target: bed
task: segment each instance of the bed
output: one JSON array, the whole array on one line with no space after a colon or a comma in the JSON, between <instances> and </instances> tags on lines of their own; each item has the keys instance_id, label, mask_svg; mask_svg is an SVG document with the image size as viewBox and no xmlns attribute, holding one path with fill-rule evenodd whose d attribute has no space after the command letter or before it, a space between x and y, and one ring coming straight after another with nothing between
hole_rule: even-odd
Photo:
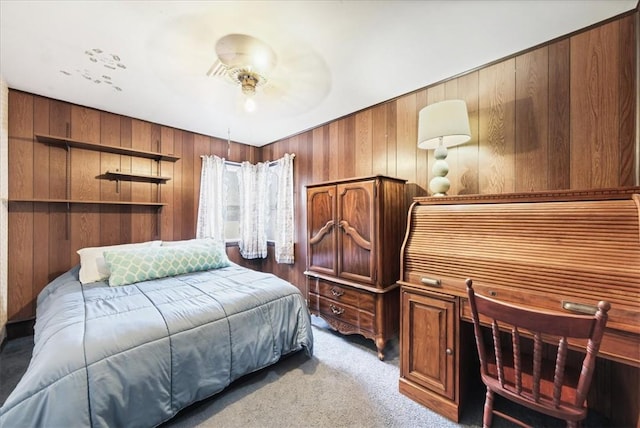
<instances>
[{"instance_id":1,"label":"bed","mask_svg":"<svg viewBox=\"0 0 640 428\"><path fill-rule=\"evenodd\" d=\"M221 391L235 379L275 363L284 355L303 350L311 357L313 350L313 339L309 314L303 297L296 287L274 275L253 271L233 264L223 255L223 263L212 264L203 263L187 269L174 266L173 257L184 257L185 250L201 254L211 251L202 247L186 250L182 246L169 250L155 247L104 251L105 260L116 253L139 272L116 286L118 266L107 263L112 272L109 278L83 284L80 280L81 263L47 285L38 296L33 355L26 373L0 410L0 426L92 427L157 426L187 406ZM164 254L146 264L135 257L158 253ZM142 281L136 281L142 271Z\"/></svg>"}]
</instances>

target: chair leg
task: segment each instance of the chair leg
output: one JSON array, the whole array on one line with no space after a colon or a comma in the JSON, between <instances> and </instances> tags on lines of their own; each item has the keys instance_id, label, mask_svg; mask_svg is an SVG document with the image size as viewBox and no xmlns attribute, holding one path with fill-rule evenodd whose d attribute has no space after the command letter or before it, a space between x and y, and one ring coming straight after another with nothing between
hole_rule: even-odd
<instances>
[{"instance_id":1,"label":"chair leg","mask_svg":"<svg viewBox=\"0 0 640 428\"><path fill-rule=\"evenodd\" d=\"M487 386L487 389L484 407L483 420L483 428L490 428L492 423L493 413L493 409L494 393Z\"/></svg>"}]
</instances>

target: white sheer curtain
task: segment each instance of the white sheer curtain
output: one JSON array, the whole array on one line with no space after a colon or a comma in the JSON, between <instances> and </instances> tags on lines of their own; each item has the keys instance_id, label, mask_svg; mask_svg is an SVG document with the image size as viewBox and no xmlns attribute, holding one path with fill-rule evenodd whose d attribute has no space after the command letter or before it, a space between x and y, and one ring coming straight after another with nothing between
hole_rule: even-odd
<instances>
[{"instance_id":1,"label":"white sheer curtain","mask_svg":"<svg viewBox=\"0 0 640 428\"><path fill-rule=\"evenodd\" d=\"M278 169L277 174L278 178L277 189L275 247L275 258L277 263L285 263L290 264L294 263L294 214L293 169L293 160L296 155L290 154L286 154L278 162Z\"/></svg>"},{"instance_id":2,"label":"white sheer curtain","mask_svg":"<svg viewBox=\"0 0 640 428\"><path fill-rule=\"evenodd\" d=\"M247 259L262 258L267 257L267 237L266 228L268 223L269 207L268 203L269 187L269 165L265 163L252 164L248 162L243 162L238 172L240 200L240 232L239 249L242 256Z\"/></svg>"},{"instance_id":3,"label":"white sheer curtain","mask_svg":"<svg viewBox=\"0 0 640 428\"><path fill-rule=\"evenodd\" d=\"M196 238L212 238L224 242L225 238L225 223L227 199L227 192L225 180L226 166L224 159L214 155L212 156L202 156L202 164L200 190L197 223Z\"/></svg>"}]
</instances>

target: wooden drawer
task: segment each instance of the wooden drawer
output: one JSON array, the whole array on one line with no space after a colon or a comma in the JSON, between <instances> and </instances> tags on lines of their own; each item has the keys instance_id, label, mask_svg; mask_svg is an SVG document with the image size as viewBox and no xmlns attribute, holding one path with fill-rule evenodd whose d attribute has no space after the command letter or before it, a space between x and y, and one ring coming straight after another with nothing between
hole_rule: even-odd
<instances>
[{"instance_id":1,"label":"wooden drawer","mask_svg":"<svg viewBox=\"0 0 640 428\"><path fill-rule=\"evenodd\" d=\"M356 307L324 297L310 291L309 296L309 306L312 311L318 311L323 318L329 318L337 321L340 323L346 323L357 328L372 332L374 329L374 318L373 314L367 311L360 310ZM344 332L351 332L347 326L343 326L337 330Z\"/></svg>"},{"instance_id":2,"label":"wooden drawer","mask_svg":"<svg viewBox=\"0 0 640 428\"><path fill-rule=\"evenodd\" d=\"M346 286L341 285L320 279L314 281L310 281L310 292L314 293L338 303L355 307L360 310L369 312L375 314L375 300L373 295L367 291L361 290Z\"/></svg>"}]
</instances>

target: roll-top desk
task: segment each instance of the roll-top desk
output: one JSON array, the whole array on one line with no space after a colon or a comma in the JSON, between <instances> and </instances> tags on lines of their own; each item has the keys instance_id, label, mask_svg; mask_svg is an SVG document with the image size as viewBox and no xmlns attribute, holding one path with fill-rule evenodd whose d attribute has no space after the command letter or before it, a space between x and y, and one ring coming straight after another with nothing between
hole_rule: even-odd
<instances>
[{"instance_id":1,"label":"roll-top desk","mask_svg":"<svg viewBox=\"0 0 640 428\"><path fill-rule=\"evenodd\" d=\"M474 339L462 334L471 319L466 297L464 280L472 277L476 293L494 296L499 299L540 309L589 314L599 300L608 300L612 305L599 357L634 368L635 377L627 387L635 396L616 397L617 405L636 418L639 407L637 369L640 364L640 187L583 191L556 191L515 194L433 197L415 198L409 213L408 226L401 257L400 392L455 421L460 418L465 376L479 369L472 351Z\"/></svg>"}]
</instances>

